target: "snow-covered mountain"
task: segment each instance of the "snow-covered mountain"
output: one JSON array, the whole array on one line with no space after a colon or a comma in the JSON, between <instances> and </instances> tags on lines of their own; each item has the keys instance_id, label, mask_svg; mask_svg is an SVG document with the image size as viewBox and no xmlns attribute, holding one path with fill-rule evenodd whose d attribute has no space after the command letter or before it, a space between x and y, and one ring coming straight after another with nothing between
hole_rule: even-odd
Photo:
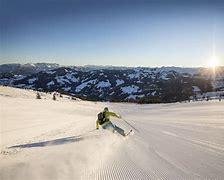
<instances>
[{"instance_id":1,"label":"snow-covered mountain","mask_svg":"<svg viewBox=\"0 0 224 180\"><path fill-rule=\"evenodd\" d=\"M45 71L57 68L59 67L59 64L51 63L36 63L18 64L15 63L11 64L4 64L0 65L0 73L10 73L20 75L27 75L35 73L42 71Z\"/></svg>"},{"instance_id":2,"label":"snow-covered mountain","mask_svg":"<svg viewBox=\"0 0 224 180\"><path fill-rule=\"evenodd\" d=\"M51 92L56 91L79 97L83 99L98 101L134 102L145 103L175 102L189 99L195 92L195 86L200 93L216 90L224 90L224 68L218 69L217 77L214 79L210 71L204 68L188 68L172 67L150 68L138 67L134 68L116 67L98 67L96 66L92 67L87 66L83 67L59 67L59 65L55 65L51 66L42 64L42 68L37 68L32 72L24 74L17 71L0 71L0 84L5 85Z\"/></svg>"}]
</instances>

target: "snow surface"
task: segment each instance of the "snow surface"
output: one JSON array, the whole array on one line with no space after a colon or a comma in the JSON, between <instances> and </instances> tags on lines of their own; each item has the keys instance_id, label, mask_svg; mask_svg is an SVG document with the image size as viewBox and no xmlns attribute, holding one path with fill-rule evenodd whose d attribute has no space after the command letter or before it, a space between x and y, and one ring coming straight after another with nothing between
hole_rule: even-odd
<instances>
[{"instance_id":1,"label":"snow surface","mask_svg":"<svg viewBox=\"0 0 224 180\"><path fill-rule=\"evenodd\" d=\"M45 72L48 74L53 74L57 72L55 71L50 70Z\"/></svg>"},{"instance_id":2,"label":"snow surface","mask_svg":"<svg viewBox=\"0 0 224 180\"><path fill-rule=\"evenodd\" d=\"M33 78L28 80L29 84L33 84L37 79L38 78Z\"/></svg>"},{"instance_id":3,"label":"snow surface","mask_svg":"<svg viewBox=\"0 0 224 180\"><path fill-rule=\"evenodd\" d=\"M120 85L124 83L124 80L120 79L117 79L116 82L116 86Z\"/></svg>"},{"instance_id":4,"label":"snow surface","mask_svg":"<svg viewBox=\"0 0 224 180\"><path fill-rule=\"evenodd\" d=\"M136 79L140 77L141 73L139 72L135 72L137 73L133 73L128 75L130 79L132 79L136 78Z\"/></svg>"},{"instance_id":5,"label":"snow surface","mask_svg":"<svg viewBox=\"0 0 224 180\"><path fill-rule=\"evenodd\" d=\"M63 87L62 89L65 91L70 91L71 89L71 87Z\"/></svg>"},{"instance_id":6,"label":"snow surface","mask_svg":"<svg viewBox=\"0 0 224 180\"><path fill-rule=\"evenodd\" d=\"M97 80L95 78L94 80L90 80L81 84L78 86L77 86L75 91L78 92L79 92L84 88L90 84L92 84L96 83Z\"/></svg>"},{"instance_id":7,"label":"snow surface","mask_svg":"<svg viewBox=\"0 0 224 180\"><path fill-rule=\"evenodd\" d=\"M97 88L104 88L112 86L111 85L111 84L108 80L106 81L101 81L97 84Z\"/></svg>"},{"instance_id":8,"label":"snow surface","mask_svg":"<svg viewBox=\"0 0 224 180\"><path fill-rule=\"evenodd\" d=\"M26 77L27 76L21 75L15 75L15 79L18 80L20 80Z\"/></svg>"},{"instance_id":9,"label":"snow surface","mask_svg":"<svg viewBox=\"0 0 224 180\"><path fill-rule=\"evenodd\" d=\"M219 179L224 179L224 101L217 101L182 103L141 105L122 103L97 103L85 101L76 101L65 98L57 98L57 101L53 101L51 94L41 93L42 99L35 99L37 92L30 90L24 90L0 86L1 119L0 138L1 151L0 156L0 180L40 180L101 179L134 179ZM108 106L110 110L117 112L125 119L135 127L134 134L124 138L118 135L102 129L94 132L95 126L96 115L104 106ZM114 123L128 131L130 128L122 120L111 119Z\"/></svg>"},{"instance_id":10,"label":"snow surface","mask_svg":"<svg viewBox=\"0 0 224 180\"><path fill-rule=\"evenodd\" d=\"M64 76L57 76L55 77L56 81L60 84L64 84L67 83L71 84L71 83L67 78L66 80Z\"/></svg>"},{"instance_id":11,"label":"snow surface","mask_svg":"<svg viewBox=\"0 0 224 180\"><path fill-rule=\"evenodd\" d=\"M70 74L68 73L64 76L68 77L66 78L70 80L73 82L79 82L79 79L73 76L76 75L74 73Z\"/></svg>"},{"instance_id":12,"label":"snow surface","mask_svg":"<svg viewBox=\"0 0 224 180\"><path fill-rule=\"evenodd\" d=\"M47 86L50 86L55 84L54 81L49 81L51 82L47 83Z\"/></svg>"},{"instance_id":13,"label":"snow surface","mask_svg":"<svg viewBox=\"0 0 224 180\"><path fill-rule=\"evenodd\" d=\"M197 86L192 86L194 92L201 92L200 88Z\"/></svg>"},{"instance_id":14,"label":"snow surface","mask_svg":"<svg viewBox=\"0 0 224 180\"><path fill-rule=\"evenodd\" d=\"M156 93L156 91L153 91L151 94L153 97Z\"/></svg>"},{"instance_id":15,"label":"snow surface","mask_svg":"<svg viewBox=\"0 0 224 180\"><path fill-rule=\"evenodd\" d=\"M134 85L129 86L121 87L121 90L123 91L124 95L125 93L130 94L135 93L139 91L139 87Z\"/></svg>"},{"instance_id":16,"label":"snow surface","mask_svg":"<svg viewBox=\"0 0 224 180\"><path fill-rule=\"evenodd\" d=\"M126 98L124 99L131 99L136 100L136 98L141 98L145 96L144 94L140 95L131 95L133 94L130 95Z\"/></svg>"},{"instance_id":17,"label":"snow surface","mask_svg":"<svg viewBox=\"0 0 224 180\"><path fill-rule=\"evenodd\" d=\"M162 72L161 77L161 79L165 80L169 80L170 78L167 77L167 72Z\"/></svg>"}]
</instances>

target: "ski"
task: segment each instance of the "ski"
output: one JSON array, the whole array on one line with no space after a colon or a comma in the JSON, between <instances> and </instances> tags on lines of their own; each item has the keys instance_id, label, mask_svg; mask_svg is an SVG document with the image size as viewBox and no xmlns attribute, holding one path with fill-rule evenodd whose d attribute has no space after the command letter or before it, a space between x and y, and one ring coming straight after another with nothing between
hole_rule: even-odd
<instances>
[{"instance_id":1,"label":"ski","mask_svg":"<svg viewBox=\"0 0 224 180\"><path fill-rule=\"evenodd\" d=\"M130 135L130 134L133 130L132 129L127 133L126 133L125 137L129 135Z\"/></svg>"}]
</instances>

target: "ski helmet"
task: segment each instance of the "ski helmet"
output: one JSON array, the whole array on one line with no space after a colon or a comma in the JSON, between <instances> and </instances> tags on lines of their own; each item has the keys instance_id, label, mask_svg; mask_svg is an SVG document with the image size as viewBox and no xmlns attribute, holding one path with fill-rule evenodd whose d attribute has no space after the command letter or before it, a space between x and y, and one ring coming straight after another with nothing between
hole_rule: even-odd
<instances>
[{"instance_id":1,"label":"ski helmet","mask_svg":"<svg viewBox=\"0 0 224 180\"><path fill-rule=\"evenodd\" d=\"M109 111L108 107L106 107L105 106L104 111Z\"/></svg>"}]
</instances>

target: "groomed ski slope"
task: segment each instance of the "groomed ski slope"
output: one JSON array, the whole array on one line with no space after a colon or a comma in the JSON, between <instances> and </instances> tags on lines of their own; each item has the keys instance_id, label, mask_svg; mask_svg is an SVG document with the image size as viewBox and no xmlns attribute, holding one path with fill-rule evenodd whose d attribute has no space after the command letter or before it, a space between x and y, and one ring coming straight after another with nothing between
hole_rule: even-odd
<instances>
[{"instance_id":1,"label":"groomed ski slope","mask_svg":"<svg viewBox=\"0 0 224 180\"><path fill-rule=\"evenodd\" d=\"M0 174L0 180L62 180L81 179L85 180L92 179L135 179L220 179L224 179L224 101L220 102L216 101L166 104L143 105L114 103L97 103L78 100L72 100L65 96L62 98L57 97L57 101L52 101L52 95L48 94L41 94L42 98L39 100L35 99L36 93L32 91L5 87L0 86L1 122L1 126L0 131L1 135ZM96 132L95 127L96 114L107 105L109 109L119 113L139 131L125 138L101 129ZM131 129L121 121L113 118L113 122L125 129L127 131Z\"/></svg>"}]
</instances>

